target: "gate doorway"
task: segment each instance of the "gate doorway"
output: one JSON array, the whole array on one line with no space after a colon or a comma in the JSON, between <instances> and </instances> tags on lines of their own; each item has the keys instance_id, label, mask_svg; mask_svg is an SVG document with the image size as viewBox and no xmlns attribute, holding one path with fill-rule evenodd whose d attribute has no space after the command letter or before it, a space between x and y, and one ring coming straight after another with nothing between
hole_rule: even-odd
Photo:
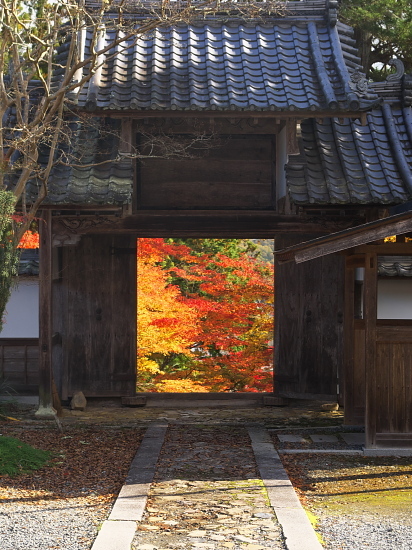
<instances>
[{"instance_id":1,"label":"gate doorway","mask_svg":"<svg viewBox=\"0 0 412 550\"><path fill-rule=\"evenodd\" d=\"M142 238L137 241L138 254L137 279L138 312L137 319L137 391L160 393L253 393L273 391L273 330L274 284L273 255L274 241L270 239L223 239L191 238L186 239Z\"/></svg>"}]
</instances>

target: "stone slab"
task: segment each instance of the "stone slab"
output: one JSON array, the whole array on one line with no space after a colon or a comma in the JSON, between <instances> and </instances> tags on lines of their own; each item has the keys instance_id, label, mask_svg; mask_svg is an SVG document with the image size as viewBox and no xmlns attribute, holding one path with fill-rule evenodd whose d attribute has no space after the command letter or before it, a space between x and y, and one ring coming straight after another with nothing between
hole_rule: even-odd
<instances>
[{"instance_id":1,"label":"stone slab","mask_svg":"<svg viewBox=\"0 0 412 550\"><path fill-rule=\"evenodd\" d=\"M318 454L351 455L363 455L363 450L353 449L278 449L278 454Z\"/></svg>"},{"instance_id":2,"label":"stone slab","mask_svg":"<svg viewBox=\"0 0 412 550\"><path fill-rule=\"evenodd\" d=\"M341 436L344 441L349 445L364 445L365 443L365 434L363 433L342 433Z\"/></svg>"},{"instance_id":3,"label":"stone slab","mask_svg":"<svg viewBox=\"0 0 412 550\"><path fill-rule=\"evenodd\" d=\"M126 396L128 397L123 397L121 398L121 402L123 406L136 407L146 406L147 400L147 398L143 396Z\"/></svg>"},{"instance_id":4,"label":"stone slab","mask_svg":"<svg viewBox=\"0 0 412 550\"><path fill-rule=\"evenodd\" d=\"M324 550L319 542L315 532L297 496L273 444L267 429L250 427L248 431L251 439L253 449L260 474L267 491L270 503L274 510L284 535L286 550Z\"/></svg>"},{"instance_id":5,"label":"stone slab","mask_svg":"<svg viewBox=\"0 0 412 550\"><path fill-rule=\"evenodd\" d=\"M133 521L112 521L108 520L103 523L102 527L97 536L91 549L92 550L130 550L136 529L136 523Z\"/></svg>"},{"instance_id":6,"label":"stone slab","mask_svg":"<svg viewBox=\"0 0 412 550\"><path fill-rule=\"evenodd\" d=\"M334 435L316 434L314 434L309 436L313 443L338 443L338 438Z\"/></svg>"},{"instance_id":7,"label":"stone slab","mask_svg":"<svg viewBox=\"0 0 412 550\"><path fill-rule=\"evenodd\" d=\"M273 396L264 396L263 399L263 405L266 406L283 407L288 406L289 402L290 401L286 399L281 397Z\"/></svg>"},{"instance_id":8,"label":"stone slab","mask_svg":"<svg viewBox=\"0 0 412 550\"><path fill-rule=\"evenodd\" d=\"M154 476L156 465L164 440L167 428L167 424L154 424L148 428L130 467L128 475L124 484L116 500L109 517L109 520L118 520L136 522L141 521L143 515L147 500L149 489Z\"/></svg>"},{"instance_id":9,"label":"stone slab","mask_svg":"<svg viewBox=\"0 0 412 550\"><path fill-rule=\"evenodd\" d=\"M363 448L363 455L372 457L387 456L403 456L407 457L412 456L412 449L398 448L387 448L383 449L371 448Z\"/></svg>"},{"instance_id":10,"label":"stone slab","mask_svg":"<svg viewBox=\"0 0 412 550\"><path fill-rule=\"evenodd\" d=\"M305 443L308 441L300 435L288 434L280 434L276 436L278 437L278 438L281 443Z\"/></svg>"}]
</instances>

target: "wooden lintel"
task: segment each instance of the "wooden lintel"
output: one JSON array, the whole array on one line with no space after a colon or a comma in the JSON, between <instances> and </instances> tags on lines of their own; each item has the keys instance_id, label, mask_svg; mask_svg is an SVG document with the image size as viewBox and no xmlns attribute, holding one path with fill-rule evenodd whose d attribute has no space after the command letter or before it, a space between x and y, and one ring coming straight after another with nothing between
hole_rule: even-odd
<instances>
[{"instance_id":1,"label":"wooden lintel","mask_svg":"<svg viewBox=\"0 0 412 550\"><path fill-rule=\"evenodd\" d=\"M316 234L321 235L347 227L354 221L350 219L317 222L316 220L302 218L296 215L281 215L274 212L252 211L143 211L133 215L122 218L113 216L75 216L62 214L54 219L55 238L62 236L59 242L66 240L70 244L70 235L131 233L139 237L170 237L175 236L188 237L221 238L225 237L238 238L274 238L275 234L284 233Z\"/></svg>"},{"instance_id":2,"label":"wooden lintel","mask_svg":"<svg viewBox=\"0 0 412 550\"><path fill-rule=\"evenodd\" d=\"M99 116L115 118L128 118L132 116L135 119L164 118L233 118L275 118L280 120L291 119L297 119L312 118L317 115L312 111L217 111L196 111L198 110L182 111L178 110L174 111L127 111L105 110L95 110L93 116ZM333 110L326 110L321 113L322 118L335 118L339 115L342 118L360 119L361 113L355 111L341 112L337 112Z\"/></svg>"}]
</instances>

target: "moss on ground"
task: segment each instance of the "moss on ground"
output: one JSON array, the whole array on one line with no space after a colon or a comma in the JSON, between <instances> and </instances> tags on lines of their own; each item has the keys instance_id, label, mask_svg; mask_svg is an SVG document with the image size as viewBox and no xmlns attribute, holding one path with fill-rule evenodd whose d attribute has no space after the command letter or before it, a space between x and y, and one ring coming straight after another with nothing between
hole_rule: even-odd
<instances>
[{"instance_id":1,"label":"moss on ground","mask_svg":"<svg viewBox=\"0 0 412 550\"><path fill-rule=\"evenodd\" d=\"M19 474L38 469L45 465L49 459L50 453L33 447L13 437L0 436L0 475L15 476Z\"/></svg>"}]
</instances>

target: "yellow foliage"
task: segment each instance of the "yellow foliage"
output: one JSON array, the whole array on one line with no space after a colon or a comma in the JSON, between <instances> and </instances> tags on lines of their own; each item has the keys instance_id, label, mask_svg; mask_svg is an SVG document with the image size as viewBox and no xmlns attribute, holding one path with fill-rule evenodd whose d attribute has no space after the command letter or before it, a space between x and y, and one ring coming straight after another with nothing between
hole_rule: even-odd
<instances>
[{"instance_id":1,"label":"yellow foliage","mask_svg":"<svg viewBox=\"0 0 412 550\"><path fill-rule=\"evenodd\" d=\"M139 359L154 353L181 353L190 354L189 347L193 341L193 331L197 324L198 315L196 311L179 300L180 292L179 287L168 284L167 273L145 261L139 260L138 265L138 353Z\"/></svg>"},{"instance_id":2,"label":"yellow foliage","mask_svg":"<svg viewBox=\"0 0 412 550\"><path fill-rule=\"evenodd\" d=\"M154 361L150 360L145 357L140 357L138 360L138 369L139 373L156 374L162 373L161 369L160 369L158 364Z\"/></svg>"},{"instance_id":3,"label":"yellow foliage","mask_svg":"<svg viewBox=\"0 0 412 550\"><path fill-rule=\"evenodd\" d=\"M198 383L188 379L164 379L156 383L156 391L164 393L167 392L183 393L200 392L205 393L210 392L208 388Z\"/></svg>"}]
</instances>

